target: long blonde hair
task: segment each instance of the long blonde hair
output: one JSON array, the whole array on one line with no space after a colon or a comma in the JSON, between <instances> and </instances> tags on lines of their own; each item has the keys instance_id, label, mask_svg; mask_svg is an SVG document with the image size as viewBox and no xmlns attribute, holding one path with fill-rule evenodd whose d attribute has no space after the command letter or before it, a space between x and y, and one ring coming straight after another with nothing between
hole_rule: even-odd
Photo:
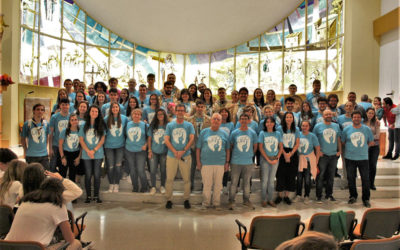
<instances>
[{"instance_id":1,"label":"long blonde hair","mask_svg":"<svg viewBox=\"0 0 400 250\"><path fill-rule=\"evenodd\" d=\"M7 164L9 165L8 166L3 176L4 177L0 179L0 202L1 204L4 199L6 194L14 181L18 181L22 182L22 179L23 173L27 165L28 164L24 162L16 159Z\"/></svg>"}]
</instances>

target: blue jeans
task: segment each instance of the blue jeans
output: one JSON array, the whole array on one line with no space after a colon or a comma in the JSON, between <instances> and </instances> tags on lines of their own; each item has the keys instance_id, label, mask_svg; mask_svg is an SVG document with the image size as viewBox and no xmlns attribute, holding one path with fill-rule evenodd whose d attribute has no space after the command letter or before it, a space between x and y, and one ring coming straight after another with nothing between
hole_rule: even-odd
<instances>
[{"instance_id":1,"label":"blue jeans","mask_svg":"<svg viewBox=\"0 0 400 250\"><path fill-rule=\"evenodd\" d=\"M105 148L105 152L106 160L108 164L108 174L109 184L119 184L121 172L122 161L124 157L124 148Z\"/></svg>"},{"instance_id":2,"label":"blue jeans","mask_svg":"<svg viewBox=\"0 0 400 250\"><path fill-rule=\"evenodd\" d=\"M322 197L322 193L324 181L324 176L326 179L326 197L332 196L333 192L334 177L337 165L338 157L339 156L334 155L330 156L326 155L324 155L319 159L318 166L320 171L317 177L316 182L316 195L317 199ZM346 166L347 168L347 163Z\"/></svg>"},{"instance_id":3,"label":"blue jeans","mask_svg":"<svg viewBox=\"0 0 400 250\"><path fill-rule=\"evenodd\" d=\"M151 185L152 187L156 187L156 176L158 165L160 166L161 180L161 186L164 187L165 187L166 175L166 163L167 153L162 154L158 154L153 152L152 154L152 158L150 160L150 171Z\"/></svg>"},{"instance_id":4,"label":"blue jeans","mask_svg":"<svg viewBox=\"0 0 400 250\"><path fill-rule=\"evenodd\" d=\"M261 195L262 201L272 201L274 192L274 182L279 162L279 160L276 164L272 165L266 161L262 155L261 158L260 162L261 178L261 186L262 190L261 191Z\"/></svg>"},{"instance_id":5,"label":"blue jeans","mask_svg":"<svg viewBox=\"0 0 400 250\"><path fill-rule=\"evenodd\" d=\"M254 167L254 164L244 165L231 164L231 183L229 195L229 201L234 203L237 189L238 182L241 175L243 179L243 201L249 201L250 197L250 179L252 175L252 171Z\"/></svg>"},{"instance_id":6,"label":"blue jeans","mask_svg":"<svg viewBox=\"0 0 400 250\"><path fill-rule=\"evenodd\" d=\"M133 192L138 192L139 190L139 181L140 179L141 187L140 192L146 192L148 189L147 180L145 170L147 152L145 151L135 152L131 152L125 149L125 153L128 164L130 171L130 175L133 187Z\"/></svg>"},{"instance_id":7,"label":"blue jeans","mask_svg":"<svg viewBox=\"0 0 400 250\"><path fill-rule=\"evenodd\" d=\"M88 160L84 159L83 161L85 170L85 186L87 197L91 197L91 182L92 174L94 177L94 197L99 197L100 181L101 166L102 162L103 159L92 159Z\"/></svg>"},{"instance_id":8,"label":"blue jeans","mask_svg":"<svg viewBox=\"0 0 400 250\"><path fill-rule=\"evenodd\" d=\"M357 198L358 195L356 185L356 176L357 168L358 168L360 173L362 185L362 200L365 201L370 199L370 190L369 169L369 164L368 160L361 160L357 161L353 160L345 159L346 163L347 176L350 196L351 197Z\"/></svg>"},{"instance_id":9,"label":"blue jeans","mask_svg":"<svg viewBox=\"0 0 400 250\"><path fill-rule=\"evenodd\" d=\"M368 156L369 160L369 175L370 185L371 187L375 185L374 183L376 174L377 162L379 157L380 149L379 145L377 145L369 147Z\"/></svg>"}]
</instances>

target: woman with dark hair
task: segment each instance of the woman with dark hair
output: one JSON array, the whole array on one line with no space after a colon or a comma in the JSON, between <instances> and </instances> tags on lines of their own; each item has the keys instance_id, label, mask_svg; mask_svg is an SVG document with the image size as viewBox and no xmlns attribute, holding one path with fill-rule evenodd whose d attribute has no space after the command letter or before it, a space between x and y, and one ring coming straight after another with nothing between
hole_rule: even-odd
<instances>
[{"instance_id":1,"label":"woman with dark hair","mask_svg":"<svg viewBox=\"0 0 400 250\"><path fill-rule=\"evenodd\" d=\"M129 90L126 88L125 88L121 90L119 98L119 102L124 108L124 110L126 110L128 105L129 95Z\"/></svg>"},{"instance_id":2,"label":"woman with dark hair","mask_svg":"<svg viewBox=\"0 0 400 250\"><path fill-rule=\"evenodd\" d=\"M164 138L166 127L168 123L168 116L164 109L157 109L156 114L153 119L149 127L148 134L147 142L148 146L148 157L150 161L150 173L151 185L150 194L156 194L156 175L158 166L160 166L161 180L161 184L160 191L163 195L165 192L166 166L167 148L164 142ZM182 97L182 91L181 94Z\"/></svg>"},{"instance_id":3,"label":"woman with dark hair","mask_svg":"<svg viewBox=\"0 0 400 250\"><path fill-rule=\"evenodd\" d=\"M159 99L157 95L158 94L151 94L149 97L149 106L145 106L143 109L143 111L142 120L148 124L150 124L152 121L155 115L156 109L157 111L160 107Z\"/></svg>"},{"instance_id":4,"label":"woman with dark hair","mask_svg":"<svg viewBox=\"0 0 400 250\"><path fill-rule=\"evenodd\" d=\"M68 94L66 90L64 89L59 89L58 93L57 94L57 98L56 102L53 106L52 110L51 111L51 115L60 111L60 108L59 103L61 99L68 99Z\"/></svg>"},{"instance_id":5,"label":"woman with dark hair","mask_svg":"<svg viewBox=\"0 0 400 250\"><path fill-rule=\"evenodd\" d=\"M376 117L379 121L380 120L382 119L384 114L384 110L382 106L382 101L380 97L375 97L373 101L374 108L375 108Z\"/></svg>"},{"instance_id":6,"label":"woman with dark hair","mask_svg":"<svg viewBox=\"0 0 400 250\"><path fill-rule=\"evenodd\" d=\"M89 108L89 103L87 101L83 101L79 103L77 108L76 113L79 122L79 126L83 125L84 124L86 115Z\"/></svg>"},{"instance_id":7,"label":"woman with dark hair","mask_svg":"<svg viewBox=\"0 0 400 250\"><path fill-rule=\"evenodd\" d=\"M194 102L198 99L198 89L196 84L193 83L189 85L188 89L190 97L190 100Z\"/></svg>"},{"instance_id":8,"label":"woman with dark hair","mask_svg":"<svg viewBox=\"0 0 400 250\"><path fill-rule=\"evenodd\" d=\"M186 112L185 116L190 116L194 110L195 105L193 101L192 102L191 97L188 89L182 89L180 93L180 98L178 99L179 103L184 105L186 110Z\"/></svg>"},{"instance_id":9,"label":"woman with dark hair","mask_svg":"<svg viewBox=\"0 0 400 250\"><path fill-rule=\"evenodd\" d=\"M276 100L273 106L274 114L274 118L276 122L276 124L280 125L281 124L282 116L283 118L282 106L281 102L278 100Z\"/></svg>"},{"instance_id":10,"label":"woman with dark hair","mask_svg":"<svg viewBox=\"0 0 400 250\"><path fill-rule=\"evenodd\" d=\"M370 189L375 190L376 190L375 183L374 185L375 180L377 163L379 157L380 149L379 145L380 133L380 124L379 120L377 120L375 111L377 111L373 108L371 107L366 110L367 117L367 121L364 124L370 128L372 132L374 139L374 145L369 147L368 149L369 171Z\"/></svg>"},{"instance_id":11,"label":"woman with dark hair","mask_svg":"<svg viewBox=\"0 0 400 250\"><path fill-rule=\"evenodd\" d=\"M260 108L261 110L264 107L265 103L264 95L262 89L260 88L256 88L253 93L253 98L254 104Z\"/></svg>"},{"instance_id":12,"label":"woman with dark hair","mask_svg":"<svg viewBox=\"0 0 400 250\"><path fill-rule=\"evenodd\" d=\"M95 90L97 93L102 92L106 93L107 91L107 86L104 82L98 81L100 82L96 82L94 86Z\"/></svg>"},{"instance_id":13,"label":"woman with dark hair","mask_svg":"<svg viewBox=\"0 0 400 250\"><path fill-rule=\"evenodd\" d=\"M281 126L279 126L277 130L282 134L283 152L279 160L279 164L276 176L277 180L276 189L279 194L275 200L276 205L282 201L282 200L289 205L293 202L288 198L289 192L294 192L296 189L296 183L295 181L297 173L298 165L299 160L297 150L299 146L300 136L299 128L295 126L294 114L291 112L286 112L282 119Z\"/></svg>"},{"instance_id":14,"label":"woman with dark hair","mask_svg":"<svg viewBox=\"0 0 400 250\"><path fill-rule=\"evenodd\" d=\"M231 123L231 116L229 110L226 108L224 107L219 110L219 114L220 114L222 118L222 122L220 128L228 134L229 137L231 133L234 129L234 125L232 121ZM228 190L227 185L230 177L230 171L226 171L225 173L224 171L223 182L223 192L224 194L228 194Z\"/></svg>"},{"instance_id":15,"label":"woman with dark hair","mask_svg":"<svg viewBox=\"0 0 400 250\"><path fill-rule=\"evenodd\" d=\"M16 159L11 161L8 165L8 167L3 176L0 180L0 204L4 204L9 206L13 208L18 200L19 192L22 187L22 181L23 173L27 165L25 162Z\"/></svg>"},{"instance_id":16,"label":"woman with dark hair","mask_svg":"<svg viewBox=\"0 0 400 250\"><path fill-rule=\"evenodd\" d=\"M307 121L309 122L311 127L310 130L311 132L315 124L316 120L316 116L313 114L311 106L309 102L305 101L301 104L301 109L299 119L299 125L301 128L302 121Z\"/></svg>"},{"instance_id":17,"label":"woman with dark hair","mask_svg":"<svg viewBox=\"0 0 400 250\"><path fill-rule=\"evenodd\" d=\"M93 100L93 105L94 105L98 106L101 111L102 106L109 101L107 101L107 96L105 92L98 92L96 97L95 98L94 102Z\"/></svg>"},{"instance_id":18,"label":"woman with dark hair","mask_svg":"<svg viewBox=\"0 0 400 250\"><path fill-rule=\"evenodd\" d=\"M203 92L200 97L200 99L204 101L205 107L205 113L206 115L211 117L212 115L213 107L214 103L211 89L207 88L203 91Z\"/></svg>"},{"instance_id":19,"label":"woman with dark hair","mask_svg":"<svg viewBox=\"0 0 400 250\"><path fill-rule=\"evenodd\" d=\"M275 119L271 116L267 116L263 123L263 129L260 133L258 137L258 147L261 154L260 171L261 169L261 207L266 207L268 203L271 207L276 207L276 205L273 201L274 187L274 181L276 173L278 166L280 156L283 150L282 139L280 132L276 131L275 124L276 126Z\"/></svg>"},{"instance_id":20,"label":"woman with dark hair","mask_svg":"<svg viewBox=\"0 0 400 250\"><path fill-rule=\"evenodd\" d=\"M129 97L128 101L128 105L126 110L126 114L125 114L128 119L128 121L131 121L131 116L132 110L137 109L135 108L139 108L139 102L137 98L138 97L132 96L130 97Z\"/></svg>"},{"instance_id":21,"label":"woman with dark hair","mask_svg":"<svg viewBox=\"0 0 400 250\"><path fill-rule=\"evenodd\" d=\"M94 105L89 108L86 118L85 124L81 126L79 132L79 136L80 144L82 148L82 157L84 165L85 171L85 186L87 198L86 197L85 203L90 203L92 198L91 193L91 184L92 174L94 177L94 201L98 203L103 203L99 196L100 182L100 178L101 166L104 155L103 145L105 140L105 127L103 118L100 110L98 106Z\"/></svg>"},{"instance_id":22,"label":"woman with dark hair","mask_svg":"<svg viewBox=\"0 0 400 250\"><path fill-rule=\"evenodd\" d=\"M88 101L86 99L85 93L82 91L78 90L76 93L75 99L74 103L71 103L70 108L70 113L74 112L75 110L75 113L78 108L79 103L84 101Z\"/></svg>"},{"instance_id":23,"label":"woman with dark hair","mask_svg":"<svg viewBox=\"0 0 400 250\"><path fill-rule=\"evenodd\" d=\"M275 101L276 101L276 95L274 90L270 89L267 92L266 96L266 100L265 104L268 104L273 106Z\"/></svg>"},{"instance_id":24,"label":"woman with dark hair","mask_svg":"<svg viewBox=\"0 0 400 250\"><path fill-rule=\"evenodd\" d=\"M105 118L106 127L106 131L105 144L104 144L106 160L108 164L108 177L110 186L108 192L119 192L119 185L121 172L121 168L124 157L124 153L125 135L124 131L127 123L127 118L125 115L121 115L120 110L120 106L118 103L112 102L110 106L109 113Z\"/></svg>"},{"instance_id":25,"label":"woman with dark hair","mask_svg":"<svg viewBox=\"0 0 400 250\"><path fill-rule=\"evenodd\" d=\"M75 239L69 221L67 209L64 203L63 195L64 187L61 180L50 178L43 181L38 189L27 194L21 199L19 208L14 219L10 230L5 239L5 240L18 241L36 241L45 246L49 245L57 227L59 227L65 240L69 243L68 249L81 249L81 243Z\"/></svg>"}]
</instances>

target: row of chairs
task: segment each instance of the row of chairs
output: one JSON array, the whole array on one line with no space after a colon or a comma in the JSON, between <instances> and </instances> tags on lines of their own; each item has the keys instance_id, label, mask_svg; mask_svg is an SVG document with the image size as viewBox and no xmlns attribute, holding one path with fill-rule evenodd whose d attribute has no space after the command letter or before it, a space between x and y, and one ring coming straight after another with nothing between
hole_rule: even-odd
<instances>
[{"instance_id":1,"label":"row of chairs","mask_svg":"<svg viewBox=\"0 0 400 250\"><path fill-rule=\"evenodd\" d=\"M46 249L43 245L38 242L30 241L9 241L3 240L8 233L11 227L14 217L14 213L13 209L9 206L5 205L0 205L0 250L11 250L22 249L20 250L30 249L34 250L38 249ZM68 209L68 216L72 231L74 235L76 240L81 240L81 236L85 227L84 222L87 212L83 213L79 217L75 218L72 212ZM65 249L69 244L64 244L58 249ZM56 230L55 236L61 235L61 231L59 235Z\"/></svg>"},{"instance_id":2,"label":"row of chairs","mask_svg":"<svg viewBox=\"0 0 400 250\"><path fill-rule=\"evenodd\" d=\"M238 226L239 232L236 236L242 245L242 249L254 248L261 249L273 249L283 242L289 240L302 234L305 229L324 233L328 234L332 234L330 220L331 213L314 213L310 219L307 226L300 220L300 215L296 214L277 216L257 216L252 219L249 229L238 220L235 221ZM380 239L385 239L381 242L388 244L394 241L400 244L400 237L390 238L394 235L399 234L400 228L400 206L393 208L372 208L365 211L360 224L358 224L354 211L346 211L346 224L347 234L344 238L352 241L355 239L364 239L356 244L351 243L355 249L370 249L368 248L359 248L365 243L359 243L367 239L372 240L371 242L374 246L378 244ZM379 250L386 249L381 247ZM399 244L396 249L400 248Z\"/></svg>"}]
</instances>

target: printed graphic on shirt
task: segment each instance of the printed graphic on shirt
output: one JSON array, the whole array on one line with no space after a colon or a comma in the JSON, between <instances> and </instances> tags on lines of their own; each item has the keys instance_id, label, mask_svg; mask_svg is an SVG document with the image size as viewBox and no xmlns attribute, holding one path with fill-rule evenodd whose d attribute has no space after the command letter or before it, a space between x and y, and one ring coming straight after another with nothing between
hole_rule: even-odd
<instances>
[{"instance_id":1,"label":"printed graphic on shirt","mask_svg":"<svg viewBox=\"0 0 400 250\"><path fill-rule=\"evenodd\" d=\"M32 138L35 143L44 143L45 141L45 132L42 126L38 127L35 127L31 128L31 134Z\"/></svg>"},{"instance_id":2,"label":"printed graphic on shirt","mask_svg":"<svg viewBox=\"0 0 400 250\"><path fill-rule=\"evenodd\" d=\"M62 120L58 122L58 130L60 134L62 130L66 128L67 128L68 124L68 120Z\"/></svg>"},{"instance_id":3,"label":"printed graphic on shirt","mask_svg":"<svg viewBox=\"0 0 400 250\"><path fill-rule=\"evenodd\" d=\"M118 124L116 123L113 125L111 125L110 132L113 137L118 137L122 135L123 131L122 123L121 125L118 129Z\"/></svg>"},{"instance_id":4,"label":"printed graphic on shirt","mask_svg":"<svg viewBox=\"0 0 400 250\"><path fill-rule=\"evenodd\" d=\"M130 141L134 142L136 142L134 141L139 142L141 138L141 131L140 127L131 127L128 131L128 136L130 140Z\"/></svg>"},{"instance_id":5,"label":"printed graphic on shirt","mask_svg":"<svg viewBox=\"0 0 400 250\"><path fill-rule=\"evenodd\" d=\"M242 136L238 136L236 140L237 142L237 148L242 152L248 152L250 148L250 146L251 140L249 136L245 135L240 135Z\"/></svg>"},{"instance_id":6,"label":"printed graphic on shirt","mask_svg":"<svg viewBox=\"0 0 400 250\"><path fill-rule=\"evenodd\" d=\"M201 131L203 127L203 122L196 122L196 134L200 134Z\"/></svg>"},{"instance_id":7,"label":"printed graphic on shirt","mask_svg":"<svg viewBox=\"0 0 400 250\"><path fill-rule=\"evenodd\" d=\"M207 138L207 143L210 150L214 152L216 151L218 152L222 150L222 142L221 138L217 135L214 135Z\"/></svg>"},{"instance_id":8,"label":"printed graphic on shirt","mask_svg":"<svg viewBox=\"0 0 400 250\"><path fill-rule=\"evenodd\" d=\"M314 97L312 99L312 106L317 109L318 109L318 104L317 99L318 98Z\"/></svg>"},{"instance_id":9,"label":"printed graphic on shirt","mask_svg":"<svg viewBox=\"0 0 400 250\"><path fill-rule=\"evenodd\" d=\"M104 116L107 116L109 113L109 109L111 108L106 108L104 109L105 113L104 111Z\"/></svg>"},{"instance_id":10,"label":"printed graphic on shirt","mask_svg":"<svg viewBox=\"0 0 400 250\"><path fill-rule=\"evenodd\" d=\"M77 134L69 134L66 139L66 142L69 148L72 149L77 148L79 143L79 135Z\"/></svg>"},{"instance_id":11,"label":"printed graphic on shirt","mask_svg":"<svg viewBox=\"0 0 400 250\"><path fill-rule=\"evenodd\" d=\"M285 134L284 132L282 139L283 143L285 147L292 148L294 146L295 138L295 134L293 133L287 133Z\"/></svg>"},{"instance_id":12,"label":"printed graphic on shirt","mask_svg":"<svg viewBox=\"0 0 400 250\"><path fill-rule=\"evenodd\" d=\"M154 134L154 139L157 144L164 144L164 138L165 130L163 129L157 129Z\"/></svg>"},{"instance_id":13,"label":"printed graphic on shirt","mask_svg":"<svg viewBox=\"0 0 400 250\"><path fill-rule=\"evenodd\" d=\"M359 132L355 132L353 133L352 133L350 137L351 139L351 141L354 147L363 147L365 142L365 137L363 133Z\"/></svg>"},{"instance_id":14,"label":"printed graphic on shirt","mask_svg":"<svg viewBox=\"0 0 400 250\"><path fill-rule=\"evenodd\" d=\"M336 142L336 132L335 130L331 128L328 128L323 131L323 137L326 142L330 144L332 144Z\"/></svg>"},{"instance_id":15,"label":"printed graphic on shirt","mask_svg":"<svg viewBox=\"0 0 400 250\"><path fill-rule=\"evenodd\" d=\"M186 131L184 128L174 128L172 132L172 137L176 144L183 144L186 140L187 136Z\"/></svg>"},{"instance_id":16,"label":"printed graphic on shirt","mask_svg":"<svg viewBox=\"0 0 400 250\"><path fill-rule=\"evenodd\" d=\"M98 136L97 138L95 134L94 128L91 128L87 130L86 137L86 141L90 144L98 144L99 140Z\"/></svg>"},{"instance_id":17,"label":"printed graphic on shirt","mask_svg":"<svg viewBox=\"0 0 400 250\"><path fill-rule=\"evenodd\" d=\"M147 114L148 120L149 125L152 121L154 117L155 113L156 112L151 112L153 113L149 113Z\"/></svg>"},{"instance_id":18,"label":"printed graphic on shirt","mask_svg":"<svg viewBox=\"0 0 400 250\"><path fill-rule=\"evenodd\" d=\"M303 153L308 151L309 145L309 141L305 138L300 138L300 152L302 152Z\"/></svg>"},{"instance_id":19,"label":"printed graphic on shirt","mask_svg":"<svg viewBox=\"0 0 400 250\"><path fill-rule=\"evenodd\" d=\"M270 137L265 137L264 140L264 145L267 150L267 151L272 152L276 152L278 147L278 140L273 136L268 136Z\"/></svg>"}]
</instances>

